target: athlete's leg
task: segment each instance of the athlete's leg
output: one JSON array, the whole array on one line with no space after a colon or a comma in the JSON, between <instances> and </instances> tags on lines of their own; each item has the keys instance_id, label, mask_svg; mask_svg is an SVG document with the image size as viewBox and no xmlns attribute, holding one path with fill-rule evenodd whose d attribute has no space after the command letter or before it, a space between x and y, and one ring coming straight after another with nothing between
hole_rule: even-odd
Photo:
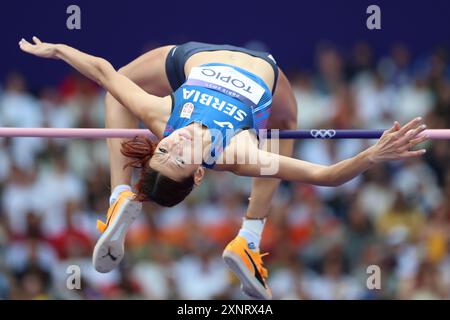
<instances>
[{"instance_id":1,"label":"athlete's leg","mask_svg":"<svg viewBox=\"0 0 450 320\"><path fill-rule=\"evenodd\" d=\"M142 203L133 200L134 196L130 186L131 180L131 169L123 169L128 159L120 153L122 139L108 139L111 177L111 186L112 194L110 200L110 207L107 214L106 222L98 221L97 226L102 233L96 244L93 254L93 264L98 272L109 272L120 263L124 255L124 243L126 234L129 227L141 211ZM165 61L167 54L171 47L162 47L146 53L119 70L119 72L128 77L138 85L151 94L164 96L172 92L165 73ZM113 128L138 128L139 120L108 93L105 98L106 118L106 127Z\"/></svg>"},{"instance_id":2,"label":"athlete's leg","mask_svg":"<svg viewBox=\"0 0 450 320\"><path fill-rule=\"evenodd\" d=\"M279 78L273 100L271 114L268 123L268 129L293 130L297 129L297 103L288 80L280 69ZM248 210L246 215L248 218L259 219L267 217L270 210L272 198L281 180L270 178L254 178L252 188ZM288 139L282 139L279 143L279 154L291 157L293 153L294 144L294 140Z\"/></svg>"},{"instance_id":3,"label":"athlete's leg","mask_svg":"<svg viewBox=\"0 0 450 320\"><path fill-rule=\"evenodd\" d=\"M259 245L265 222L265 217L267 217L270 211L271 203L272 198L279 184L280 180L271 178L254 178L248 211L238 235L224 250L223 257L229 268L237 275L241 282L244 292L253 297L260 299L271 299L272 295L267 283L268 271L263 267L262 256L259 251ZM269 119L268 128L273 129L296 129L297 125L297 104L288 80L284 74L280 70L278 83L276 89L273 99L271 115ZM292 156L294 143L294 140L280 140L279 149L279 153L286 156Z\"/></svg>"},{"instance_id":4,"label":"athlete's leg","mask_svg":"<svg viewBox=\"0 0 450 320\"><path fill-rule=\"evenodd\" d=\"M144 54L120 69L118 71L129 78L146 91L154 95L163 96L170 94L172 90L167 79L165 68L165 62L168 51L174 46L165 46L148 52ZM118 185L129 185L131 181L131 169L122 169L128 160L120 153L122 139L107 139L109 151L111 179L111 191ZM113 97L108 93L105 98L106 118L106 127L111 128L138 128L139 121L129 110L124 107Z\"/></svg>"}]
</instances>

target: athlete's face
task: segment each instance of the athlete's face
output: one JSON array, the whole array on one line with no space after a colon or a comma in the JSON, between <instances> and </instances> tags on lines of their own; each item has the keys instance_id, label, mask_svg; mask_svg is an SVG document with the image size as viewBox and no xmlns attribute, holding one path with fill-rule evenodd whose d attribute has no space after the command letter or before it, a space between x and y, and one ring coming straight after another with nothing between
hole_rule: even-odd
<instances>
[{"instance_id":1,"label":"athlete's face","mask_svg":"<svg viewBox=\"0 0 450 320\"><path fill-rule=\"evenodd\" d=\"M196 161L195 152L199 150L194 149L197 146L194 142L194 136L192 132L184 127L175 131L171 134L163 139L159 142L149 164L151 168L174 180L179 181L190 176L194 176L194 180L196 184L200 183L204 174L204 169L201 165L201 159Z\"/></svg>"}]
</instances>

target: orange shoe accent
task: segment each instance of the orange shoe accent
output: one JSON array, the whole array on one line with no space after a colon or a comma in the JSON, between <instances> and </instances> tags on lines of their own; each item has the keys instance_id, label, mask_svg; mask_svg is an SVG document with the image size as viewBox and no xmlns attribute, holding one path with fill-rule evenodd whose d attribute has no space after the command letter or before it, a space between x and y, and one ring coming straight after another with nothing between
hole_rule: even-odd
<instances>
[{"instance_id":1,"label":"orange shoe accent","mask_svg":"<svg viewBox=\"0 0 450 320\"><path fill-rule=\"evenodd\" d=\"M111 222L112 222L115 217L115 216L125 199L130 197L134 198L135 194L133 192L129 191L124 191L119 194L119 195L115 202L112 204L108 210L106 218L107 218L106 223L100 220L97 220L97 229L102 233L104 233L107 228Z\"/></svg>"},{"instance_id":2,"label":"orange shoe accent","mask_svg":"<svg viewBox=\"0 0 450 320\"><path fill-rule=\"evenodd\" d=\"M258 280L264 287L268 289L267 281L268 277L268 271L263 265L262 258L270 253L260 254L259 250L256 252L248 248L248 245L246 239L238 235L234 240L229 243L225 249L225 251L230 251L241 258L245 265L249 270Z\"/></svg>"}]
</instances>

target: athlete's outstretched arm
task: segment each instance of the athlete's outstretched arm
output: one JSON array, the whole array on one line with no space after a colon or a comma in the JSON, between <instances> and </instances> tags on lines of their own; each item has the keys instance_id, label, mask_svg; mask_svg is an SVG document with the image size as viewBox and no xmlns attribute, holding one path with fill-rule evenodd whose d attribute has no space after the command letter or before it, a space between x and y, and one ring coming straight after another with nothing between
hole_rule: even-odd
<instances>
[{"instance_id":1,"label":"athlete's outstretched arm","mask_svg":"<svg viewBox=\"0 0 450 320\"><path fill-rule=\"evenodd\" d=\"M401 127L397 121L392 128L385 131L377 143L353 157L339 162L333 165L327 166L312 163L279 155L261 150L257 150L259 160L257 164L247 164L237 165L233 172L239 175L248 176L263 176L263 164L278 163L278 170L271 176L289 181L296 181L311 184L325 186L338 186L352 179L378 163L391 160L399 160L419 156L425 154L425 149L410 151L412 147L426 140L427 136L417 136L427 128L418 117Z\"/></svg>"},{"instance_id":2,"label":"athlete's outstretched arm","mask_svg":"<svg viewBox=\"0 0 450 320\"><path fill-rule=\"evenodd\" d=\"M54 44L41 42L38 38L33 37L34 45L23 39L19 43L20 47L23 51L40 57L58 59L65 61L87 77L96 82L115 97L119 102L127 108L140 119L152 130L153 123L152 110L167 107L171 102L169 96L163 98L151 95L146 92L126 77L116 71L110 63L105 59L90 55L63 44Z\"/></svg>"}]
</instances>

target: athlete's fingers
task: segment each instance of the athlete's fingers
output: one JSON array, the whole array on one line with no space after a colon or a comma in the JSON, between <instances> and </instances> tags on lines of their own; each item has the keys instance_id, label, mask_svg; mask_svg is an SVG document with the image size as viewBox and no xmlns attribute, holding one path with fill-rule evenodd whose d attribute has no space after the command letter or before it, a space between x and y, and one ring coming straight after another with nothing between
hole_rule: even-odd
<instances>
[{"instance_id":1,"label":"athlete's fingers","mask_svg":"<svg viewBox=\"0 0 450 320\"><path fill-rule=\"evenodd\" d=\"M421 123L422 119L421 117L417 117L406 124L399 130L398 130L397 134L399 137L403 135L409 131L409 130L414 128L415 127L419 124Z\"/></svg>"},{"instance_id":2,"label":"athlete's fingers","mask_svg":"<svg viewBox=\"0 0 450 320\"><path fill-rule=\"evenodd\" d=\"M398 121L395 121L393 126L385 132L390 133L392 133L398 131L400 127L400 125Z\"/></svg>"},{"instance_id":3,"label":"athlete's fingers","mask_svg":"<svg viewBox=\"0 0 450 320\"><path fill-rule=\"evenodd\" d=\"M424 155L426 153L426 149L422 149L418 150L412 151L407 151L403 152L400 156L402 158L410 158Z\"/></svg>"},{"instance_id":4,"label":"athlete's fingers","mask_svg":"<svg viewBox=\"0 0 450 320\"><path fill-rule=\"evenodd\" d=\"M411 140L410 143L411 146L416 146L416 145L428 140L429 139L426 135L422 135L417 138Z\"/></svg>"},{"instance_id":5,"label":"athlete's fingers","mask_svg":"<svg viewBox=\"0 0 450 320\"><path fill-rule=\"evenodd\" d=\"M26 39L22 38L19 42L19 44L30 44Z\"/></svg>"},{"instance_id":6,"label":"athlete's fingers","mask_svg":"<svg viewBox=\"0 0 450 320\"><path fill-rule=\"evenodd\" d=\"M23 38L19 41L19 45L21 49L22 50L26 52L30 51L30 50L32 46L28 41Z\"/></svg>"},{"instance_id":7,"label":"athlete's fingers","mask_svg":"<svg viewBox=\"0 0 450 320\"><path fill-rule=\"evenodd\" d=\"M427 126L423 124L413 129L409 130L404 136L399 139L400 143L402 144L408 142L409 142L413 139L417 138L423 131L427 129Z\"/></svg>"},{"instance_id":8,"label":"athlete's fingers","mask_svg":"<svg viewBox=\"0 0 450 320\"><path fill-rule=\"evenodd\" d=\"M36 37L36 36L32 36L34 37L32 38L35 44L41 44L42 43L39 38Z\"/></svg>"}]
</instances>

